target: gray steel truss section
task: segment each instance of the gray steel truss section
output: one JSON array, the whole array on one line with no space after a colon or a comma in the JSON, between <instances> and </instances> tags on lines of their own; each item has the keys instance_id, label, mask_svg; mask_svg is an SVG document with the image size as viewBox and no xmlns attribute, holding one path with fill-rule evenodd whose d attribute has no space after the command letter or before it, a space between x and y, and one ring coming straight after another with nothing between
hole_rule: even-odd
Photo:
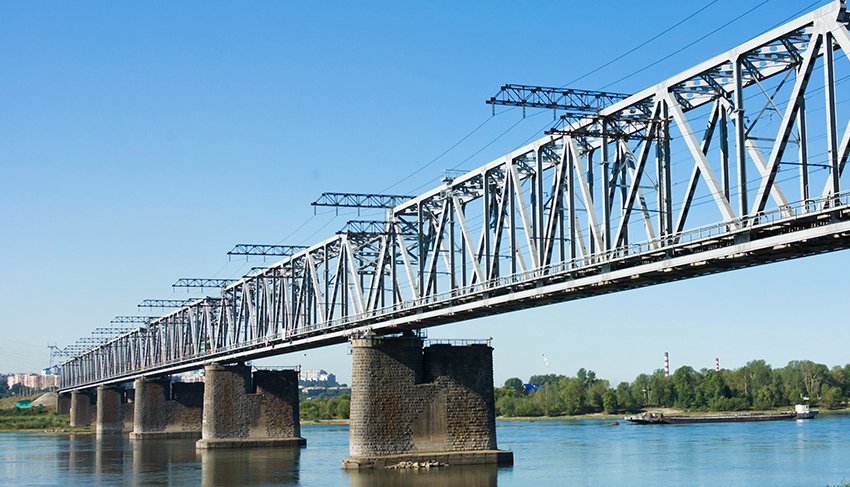
<instances>
[{"instance_id":1,"label":"gray steel truss section","mask_svg":"<svg viewBox=\"0 0 850 487\"><path fill-rule=\"evenodd\" d=\"M287 245L272 245L250 244L238 244L226 255L235 256L288 256L306 248L305 246Z\"/></svg>"},{"instance_id":2,"label":"gray steel truss section","mask_svg":"<svg viewBox=\"0 0 850 487\"><path fill-rule=\"evenodd\" d=\"M222 288L237 281L234 279L217 279L195 278L181 278L171 286L174 288Z\"/></svg>"},{"instance_id":3,"label":"gray steel truss section","mask_svg":"<svg viewBox=\"0 0 850 487\"><path fill-rule=\"evenodd\" d=\"M442 185L414 198L369 200L373 195L328 194L328 203L382 204L390 206L385 221L350 222L345 230L321 242L295 251L239 280L223 283L221 298L192 302L162 317L132 322L146 325L116 337L61 364L63 391L196 368L212 361L245 360L343 342L353 333L389 333L431 326L850 247L850 195L841 192L840 178L850 150L848 114L838 110L837 69L849 70L846 59L831 55L833 50L850 48L844 4L836 1L667 80L573 122L568 131L555 132L468 173L444 179ZM814 123L805 113L823 107L825 121ZM815 69L824 69L824 85L811 89ZM822 196L811 197L806 187L823 183ZM815 157L819 148L825 155L820 164ZM745 113L744 103L760 108ZM215 285L207 280L185 284Z\"/></svg>"}]
</instances>

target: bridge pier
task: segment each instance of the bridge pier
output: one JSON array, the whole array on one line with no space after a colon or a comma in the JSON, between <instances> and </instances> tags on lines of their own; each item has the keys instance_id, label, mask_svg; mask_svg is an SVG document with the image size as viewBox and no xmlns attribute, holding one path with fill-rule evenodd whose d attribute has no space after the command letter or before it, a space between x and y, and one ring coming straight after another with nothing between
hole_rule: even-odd
<instances>
[{"instance_id":1,"label":"bridge pier","mask_svg":"<svg viewBox=\"0 0 850 487\"><path fill-rule=\"evenodd\" d=\"M195 444L198 449L255 447L266 446L306 446L306 440L300 436L300 427L298 389L298 370L271 371L261 370L251 373L251 367L243 364L225 366L215 364L205 367L205 381L202 438Z\"/></svg>"},{"instance_id":2,"label":"bridge pier","mask_svg":"<svg viewBox=\"0 0 850 487\"><path fill-rule=\"evenodd\" d=\"M139 379L134 382L135 395L134 400L134 426L130 438L136 440L148 438L199 438L201 434L201 424L203 400L203 383L171 383L169 379Z\"/></svg>"},{"instance_id":3,"label":"bridge pier","mask_svg":"<svg viewBox=\"0 0 850 487\"><path fill-rule=\"evenodd\" d=\"M112 387L98 386L97 391L96 432L99 434L122 433L133 429L133 404L128 404L125 400L125 389L121 387Z\"/></svg>"},{"instance_id":4,"label":"bridge pier","mask_svg":"<svg viewBox=\"0 0 850 487\"><path fill-rule=\"evenodd\" d=\"M353 365L350 434L350 456L342 460L343 469L379 468L405 461L421 462L434 461L451 465L470 464L513 464L513 452L497 450L495 424L495 408L493 390L492 348L484 343L456 346L445 344L432 345L423 349L423 340L417 337L376 337L352 340Z\"/></svg>"},{"instance_id":5,"label":"bridge pier","mask_svg":"<svg viewBox=\"0 0 850 487\"><path fill-rule=\"evenodd\" d=\"M76 391L72 391L70 399L70 406L69 410L70 416L70 427L89 426L95 421L96 403L94 397L94 393L90 392Z\"/></svg>"},{"instance_id":6,"label":"bridge pier","mask_svg":"<svg viewBox=\"0 0 850 487\"><path fill-rule=\"evenodd\" d=\"M61 415L70 414L71 400L71 393L61 393L57 395L57 405L56 414Z\"/></svg>"}]
</instances>

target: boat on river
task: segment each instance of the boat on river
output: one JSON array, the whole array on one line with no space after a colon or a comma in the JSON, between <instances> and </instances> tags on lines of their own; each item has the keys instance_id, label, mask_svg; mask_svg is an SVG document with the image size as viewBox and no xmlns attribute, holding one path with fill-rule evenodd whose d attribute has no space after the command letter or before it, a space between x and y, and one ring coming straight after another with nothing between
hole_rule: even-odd
<instances>
[{"instance_id":1,"label":"boat on river","mask_svg":"<svg viewBox=\"0 0 850 487\"><path fill-rule=\"evenodd\" d=\"M637 415L624 417L626 420L637 424L685 424L708 423L739 422L769 421L784 420L809 419L813 418L818 414L818 410L810 410L808 405L796 405L795 410L776 413L750 413L723 415L685 416L681 415L677 416L666 416L662 413L654 413L648 412Z\"/></svg>"}]
</instances>

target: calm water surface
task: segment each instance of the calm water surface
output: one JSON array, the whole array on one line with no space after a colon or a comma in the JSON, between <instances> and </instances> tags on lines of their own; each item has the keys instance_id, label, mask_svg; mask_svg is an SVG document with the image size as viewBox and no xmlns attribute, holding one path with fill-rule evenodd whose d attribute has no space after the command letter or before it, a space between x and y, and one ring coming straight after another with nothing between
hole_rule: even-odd
<instances>
[{"instance_id":1,"label":"calm water surface","mask_svg":"<svg viewBox=\"0 0 850 487\"><path fill-rule=\"evenodd\" d=\"M469 485L474 486L622 485L635 486L823 486L850 479L850 414L834 414L807 421L662 426L610 425L608 421L498 422L499 447L515 452L514 467L460 466L423 471L378 471L351 474L340 469L341 459L348 454L348 428L344 426L304 426L301 431L309 446L296 448L196 451L192 440L154 440L131 443L127 436L111 436L5 433L0 435L0 486L62 485L75 486L118 485L144 486L163 485L241 486L246 485L399 486Z\"/></svg>"}]
</instances>

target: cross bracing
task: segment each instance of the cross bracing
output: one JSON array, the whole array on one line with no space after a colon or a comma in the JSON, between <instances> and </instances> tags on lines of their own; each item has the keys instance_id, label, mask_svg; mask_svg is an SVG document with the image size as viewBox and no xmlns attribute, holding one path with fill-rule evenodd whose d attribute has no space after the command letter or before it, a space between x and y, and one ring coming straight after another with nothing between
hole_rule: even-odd
<instances>
[{"instance_id":1,"label":"cross bracing","mask_svg":"<svg viewBox=\"0 0 850 487\"><path fill-rule=\"evenodd\" d=\"M353 334L399 332L793 258L850 247L850 194L842 191L841 177L850 149L850 116L840 98L844 80L850 79L850 36L843 2L836 2L788 23L667 80L565 124L541 139L420 195L394 204L383 222L363 222L224 286L220 300L191 303L61 364L64 390L194 369L212 361L245 360L343 342Z\"/></svg>"}]
</instances>

